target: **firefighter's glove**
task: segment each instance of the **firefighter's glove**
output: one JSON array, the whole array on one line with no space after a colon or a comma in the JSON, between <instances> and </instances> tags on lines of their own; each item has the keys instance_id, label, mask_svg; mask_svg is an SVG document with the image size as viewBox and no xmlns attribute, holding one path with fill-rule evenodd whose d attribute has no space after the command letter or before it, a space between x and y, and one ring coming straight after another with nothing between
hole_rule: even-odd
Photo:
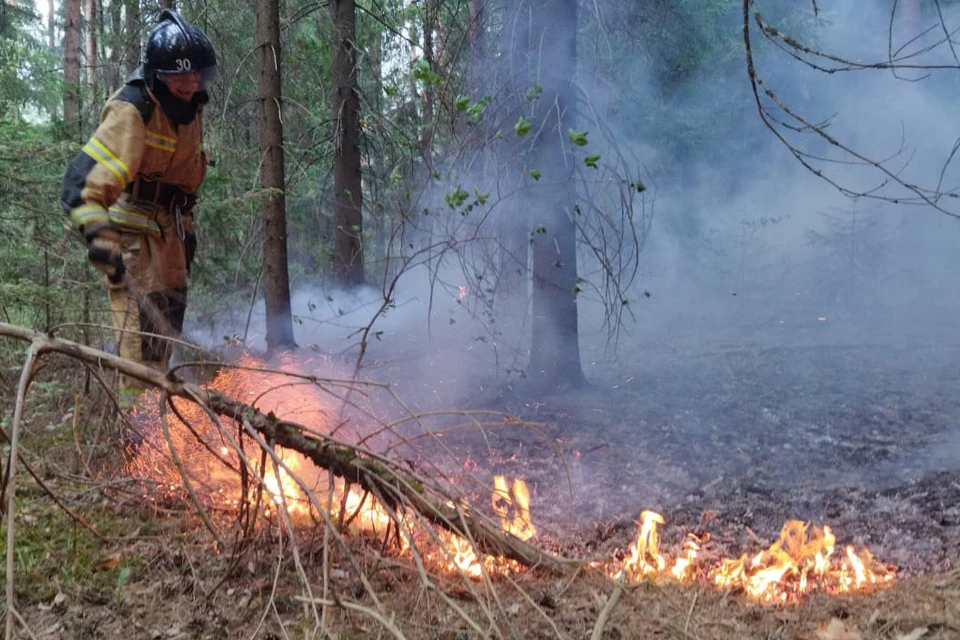
<instances>
[{"instance_id":1,"label":"firefighter's glove","mask_svg":"<svg viewBox=\"0 0 960 640\"><path fill-rule=\"evenodd\" d=\"M106 275L111 284L120 284L123 280L125 273L120 241L120 233L116 225L110 222L88 224L84 229L84 233L88 247L88 258L93 265Z\"/></svg>"}]
</instances>

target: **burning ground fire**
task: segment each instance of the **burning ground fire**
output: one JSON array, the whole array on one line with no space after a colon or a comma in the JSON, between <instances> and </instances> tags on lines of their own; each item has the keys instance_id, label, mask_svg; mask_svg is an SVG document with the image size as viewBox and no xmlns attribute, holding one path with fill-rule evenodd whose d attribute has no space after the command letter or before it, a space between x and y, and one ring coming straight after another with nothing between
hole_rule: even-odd
<instances>
[{"instance_id":1,"label":"burning ground fire","mask_svg":"<svg viewBox=\"0 0 960 640\"><path fill-rule=\"evenodd\" d=\"M622 577L628 582L637 582L644 579L668 577L682 583L706 580L721 589L739 589L751 597L766 603L784 603L798 600L802 596L816 590L834 594L861 591L893 582L893 570L876 561L867 548L857 552L852 545L847 545L842 553L836 553L836 538L828 525L821 528L794 520L785 522L778 540L768 548L751 556L744 555L737 559L724 558L705 564L700 561L703 549L709 542L709 536L697 537L689 533L679 554L671 560L660 553L658 527L665 521L659 513L643 511L637 538L623 562L603 565L610 577Z\"/></svg>"},{"instance_id":2,"label":"burning ground fire","mask_svg":"<svg viewBox=\"0 0 960 640\"><path fill-rule=\"evenodd\" d=\"M630 584L648 580L673 580L683 584L708 583L719 589L737 590L763 603L790 603L815 590L834 594L863 591L893 582L894 571L875 560L867 549L856 550L849 545L840 550L830 526L819 527L798 521L785 522L778 540L764 550L737 558L726 558L709 537L690 534L675 553L661 551L659 528L666 522L660 514L644 510L635 542L615 559L590 564L611 577ZM182 468L212 509L233 513L243 504L260 504L264 517L274 516L284 504L293 523L309 527L317 513L302 486L309 488L323 504L330 493L325 474L296 454L279 449L276 453L288 470L275 473L273 463L250 438L245 438L245 456L256 469L263 469L262 484L251 481L244 497L236 472L242 462L236 448L236 433L230 439L196 405L179 401L175 405L199 438L173 415L167 415L167 430L163 428L155 398L142 404L136 420L147 437L126 469L131 475L156 482L158 492L182 495ZM514 560L478 554L472 542L443 530L434 530L406 515L396 517L369 495L352 488L345 492L340 483L333 487L331 519L349 530L391 539L395 554L409 554L412 541L428 565L444 573L462 573L471 578L520 572L524 568ZM327 398L314 387L280 374L254 370L263 364L251 358L240 361L240 368L222 370L209 386L286 419L327 429L338 423ZM524 480L495 476L490 505L504 532L526 542L538 534L530 515L530 492ZM290 361L280 364L282 370L296 372L296 365ZM177 452L178 463L169 453L167 438ZM404 534L390 536L391 528Z\"/></svg>"}]
</instances>

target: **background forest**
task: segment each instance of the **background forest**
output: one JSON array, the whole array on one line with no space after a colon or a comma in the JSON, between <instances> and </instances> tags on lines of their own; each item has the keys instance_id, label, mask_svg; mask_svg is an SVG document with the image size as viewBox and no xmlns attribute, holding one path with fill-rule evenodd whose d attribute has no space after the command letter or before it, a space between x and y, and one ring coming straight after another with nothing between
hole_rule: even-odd
<instances>
[{"instance_id":1,"label":"background forest","mask_svg":"<svg viewBox=\"0 0 960 640\"><path fill-rule=\"evenodd\" d=\"M258 44L256 7L202 2L183 5L184 15L205 29L217 48L222 73L206 115L206 145L213 160L199 212L200 253L193 275L188 324L212 346L223 339L272 342L264 316L291 316L302 346L357 355L360 344L399 327L456 325L462 342L485 340L484 358L496 352L494 374L577 370L578 328L591 360L615 354L624 331L645 341L684 328L680 341L704 332L752 330L799 316L870 319L908 314L924 322L944 296L945 272L917 251L949 218L888 205L907 200L883 184L861 199L839 197L793 161L758 117L745 71L742 7L735 1L566 4L563 11L541 11L518 3L467 2L283 4L259 8L261 27L277 18L278 47L272 69ZM3 238L1 314L9 322L45 329L66 322L104 322L107 306L55 201L63 166L94 127L103 101L139 62L140 42L161 7L151 4L69 2L4 4L2 25ZM876 104L889 79L855 73L834 84L832 76L777 49L775 39L755 37L756 66L788 107L833 131L841 130L856 151L888 155L921 176L940 171L942 146L924 130L899 147ZM888 31L855 42L846 36L861 25L890 26L891 38L906 37L928 7L904 3L893 14L881 3L861 16L839 7L770 2L759 8L767 24L819 48L845 56L847 50L873 56ZM953 83L939 76L923 84L900 78L893 118L931 106ZM902 64L935 66L946 47L916 41ZM855 167L832 165L847 195L863 194ZM405 323L358 331L393 309L416 307ZM283 155L271 152L265 123L276 122L282 135ZM280 75L282 97L266 97L265 75ZM294 341L289 328L274 329L273 344ZM821 159L816 134L803 151ZM686 310L711 307L698 324Z\"/></svg>"},{"instance_id":2,"label":"background forest","mask_svg":"<svg viewBox=\"0 0 960 640\"><path fill-rule=\"evenodd\" d=\"M612 546L642 509L656 508L687 532L710 526L741 532L731 549L776 537L781 521L830 517L908 575L950 570L960 549L956 509L960 363L954 323L960 308L958 92L957 0L870 0L861 3L782 0L255 0L184 0L175 6L211 38L220 69L205 111L205 148L211 161L197 210L199 249L193 268L184 338L231 362L253 352L302 373L389 384L403 419L377 404L385 424L441 410L493 411L553 428L547 436L456 436L408 455L433 473L505 473L531 481L535 522L556 549L576 538L578 554ZM96 127L101 106L140 62L142 40L170 0L4 0L0 7L0 320L111 351L105 290L58 202L63 170ZM128 530L131 497L110 492L109 510L88 497L85 483L114 481L92 472L107 412L92 380L64 360L33 383L27 449L101 528ZM57 552L97 541L30 530L18 559L17 575L58 575L19 596L30 604L93 591L106 595L97 619L112 630L149 607L150 557L165 556L179 572L210 543L185 533L176 561L151 548L94 570L90 558L57 568ZM279 637L298 623L318 634L328 621L309 620L300 588L318 580L319 553L305 565L279 552L287 583L240 585L251 611L236 612L218 587L241 566L258 580L271 560L237 542L226 568L207 561L193 585L208 588L210 610L179 600L201 631L148 637ZM646 637L644 624L668 637L813 637L803 613L755 629L751 612L730 613L727 600L689 603L680 592L677 623L646 616L611 621L619 637ZM590 622L560 620L544 595L518 600L538 612L541 637L583 637L603 608L578 588ZM0 427L10 429L23 344L0 340ZM480 637L453 604L439 596L451 617L405 628L410 637ZM848 611L874 638L918 638L906 613L889 623L855 602ZM537 637L500 601L482 611L500 637ZM339 608L368 623L357 635L394 629L375 615ZM928 637L950 637L960 623L944 613ZM741 631L712 624L713 605ZM352 594L372 607L366 581ZM330 582L324 538L323 581ZM182 348L177 363L196 357Z\"/></svg>"},{"instance_id":3,"label":"background forest","mask_svg":"<svg viewBox=\"0 0 960 640\"><path fill-rule=\"evenodd\" d=\"M447 302L464 287L468 294L458 301L472 323L457 331L500 345L500 368L528 369L531 327L525 319L532 270L550 291L532 317L556 316L558 324L537 335L558 334L558 345L578 343L572 289L581 296L581 325L610 346L624 327L650 326L639 309L652 288L639 274L691 273L708 288L743 289L743 280L764 270L746 266L765 228L786 216L782 213L719 218L716 203L743 197L744 186L764 177L759 163L730 161L762 155L771 142L750 112L736 2L568 7L564 16L520 5L433 1L422 3L280 4L278 74L282 79L282 183L266 187L278 158L263 153L259 137L260 69L255 7L191 2L180 9L210 34L221 60L221 78L207 112L206 143L213 161L202 195L199 260L193 274L189 325L208 327L211 343L225 337L264 341L262 307L250 318L249 306L278 289L282 316L288 270L294 322L305 343L335 352L357 346L359 333L311 335L319 325L365 326L379 305L427 307L426 325L452 323ZM39 328L79 321L104 323L105 300L55 202L65 162L93 130L103 101L138 63L141 40L161 8L154 4L80 2L37 6L25 2L4 5L2 91L3 206L2 313L6 321ZM262 212L282 187L281 215L287 231L283 265L268 264L277 234ZM817 22L806 7L773 5L777 23L808 33ZM671 256L652 254L647 240L656 219ZM536 254L559 238L572 258L563 262ZM545 53L530 37L563 32L567 38ZM706 277L710 259L724 262L725 281ZM551 123L551 109L560 103L559 122Z\"/></svg>"}]
</instances>

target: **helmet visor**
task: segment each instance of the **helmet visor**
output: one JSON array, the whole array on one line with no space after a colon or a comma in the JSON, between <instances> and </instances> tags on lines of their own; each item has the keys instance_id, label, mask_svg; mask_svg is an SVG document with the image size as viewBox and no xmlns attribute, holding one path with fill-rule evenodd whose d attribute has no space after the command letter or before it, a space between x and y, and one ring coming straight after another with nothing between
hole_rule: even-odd
<instances>
[{"instance_id":1,"label":"helmet visor","mask_svg":"<svg viewBox=\"0 0 960 640\"><path fill-rule=\"evenodd\" d=\"M203 91L211 84L218 79L218 70L217 66L211 66L198 71L161 72L157 72L156 77L170 88L179 87L185 89L191 89L196 92Z\"/></svg>"}]
</instances>

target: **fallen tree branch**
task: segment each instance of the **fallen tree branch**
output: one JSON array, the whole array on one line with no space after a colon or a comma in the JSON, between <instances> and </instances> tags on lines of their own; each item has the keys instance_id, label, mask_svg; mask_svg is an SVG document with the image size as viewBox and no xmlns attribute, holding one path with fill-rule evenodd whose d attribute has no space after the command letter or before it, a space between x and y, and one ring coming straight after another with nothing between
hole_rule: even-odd
<instances>
[{"instance_id":1,"label":"fallen tree branch","mask_svg":"<svg viewBox=\"0 0 960 640\"><path fill-rule=\"evenodd\" d=\"M597 619L591 635L591 640L602 640L607 622L613 610L623 593L625 587L623 575L617 580L615 588L607 600Z\"/></svg>"},{"instance_id":2,"label":"fallen tree branch","mask_svg":"<svg viewBox=\"0 0 960 640\"><path fill-rule=\"evenodd\" d=\"M557 557L502 531L493 523L479 518L444 499L440 490L429 490L420 479L387 459L345 444L295 423L281 420L272 413L265 415L253 407L218 392L187 383L138 363L74 342L6 323L0 323L0 335L31 342L31 352L38 356L48 352L60 353L81 361L113 370L162 390L169 395L197 402L214 413L246 424L263 436L264 440L286 449L298 452L318 466L380 497L389 507L413 510L435 525L474 542L479 552L515 560L528 567L537 567L565 574L581 565L580 561Z\"/></svg>"}]
</instances>

